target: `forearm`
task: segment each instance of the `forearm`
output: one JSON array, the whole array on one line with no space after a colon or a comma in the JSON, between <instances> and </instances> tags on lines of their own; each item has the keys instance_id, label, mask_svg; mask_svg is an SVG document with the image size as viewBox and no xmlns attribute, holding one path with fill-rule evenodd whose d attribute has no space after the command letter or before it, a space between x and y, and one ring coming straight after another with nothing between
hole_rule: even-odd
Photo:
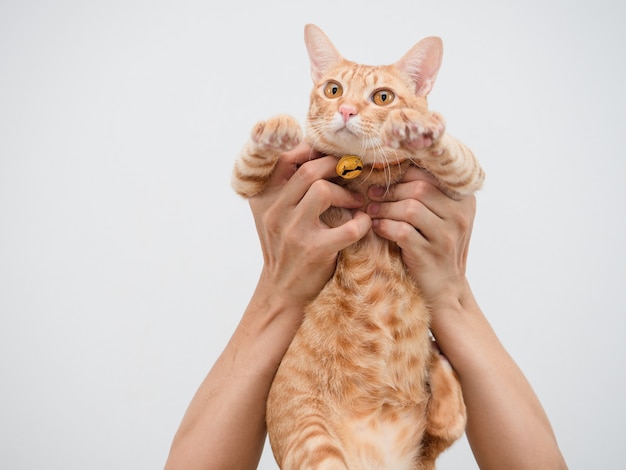
<instances>
[{"instance_id":1,"label":"forearm","mask_svg":"<svg viewBox=\"0 0 626 470\"><path fill-rule=\"evenodd\" d=\"M433 323L433 330L439 345L454 367L459 376L468 413L467 436L477 461L481 469L563 469L567 468L559 449L549 421L537 397L522 372L500 342L472 295L468 285L464 283L458 294L452 297L454 302L436 307Z\"/></svg>"},{"instance_id":2,"label":"forearm","mask_svg":"<svg viewBox=\"0 0 626 470\"><path fill-rule=\"evenodd\" d=\"M172 444L166 469L202 470L232 468L245 469L256 469L264 443L266 432L264 417L266 399L276 370L297 328L302 312L294 306L288 306L276 298L270 299L270 290L261 282L229 343L199 388L190 404Z\"/></svg>"}]
</instances>

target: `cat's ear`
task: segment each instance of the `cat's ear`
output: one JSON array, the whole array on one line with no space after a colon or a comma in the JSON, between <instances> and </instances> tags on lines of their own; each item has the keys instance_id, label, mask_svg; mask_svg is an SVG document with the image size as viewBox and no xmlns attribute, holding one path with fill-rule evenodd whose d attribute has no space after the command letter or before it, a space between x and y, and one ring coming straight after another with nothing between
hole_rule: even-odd
<instances>
[{"instance_id":1,"label":"cat's ear","mask_svg":"<svg viewBox=\"0 0 626 470\"><path fill-rule=\"evenodd\" d=\"M415 91L418 96L427 96L434 84L442 61L443 49L443 44L441 39L437 37L427 37L419 42L408 51L395 65L411 77L415 84Z\"/></svg>"},{"instance_id":2,"label":"cat's ear","mask_svg":"<svg viewBox=\"0 0 626 470\"><path fill-rule=\"evenodd\" d=\"M325 74L329 67L344 60L332 43L322 30L318 27L312 24L305 25L305 42L311 65L311 77L316 84Z\"/></svg>"}]
</instances>

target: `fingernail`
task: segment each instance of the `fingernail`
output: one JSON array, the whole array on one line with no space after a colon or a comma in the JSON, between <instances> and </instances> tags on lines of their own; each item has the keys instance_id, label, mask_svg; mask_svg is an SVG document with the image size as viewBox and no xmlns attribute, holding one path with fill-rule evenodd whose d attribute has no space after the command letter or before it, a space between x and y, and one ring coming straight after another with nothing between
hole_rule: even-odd
<instances>
[{"instance_id":1,"label":"fingernail","mask_svg":"<svg viewBox=\"0 0 626 470\"><path fill-rule=\"evenodd\" d=\"M365 202L365 197L360 193L353 193L353 195L354 199L357 203L362 204Z\"/></svg>"},{"instance_id":2,"label":"fingernail","mask_svg":"<svg viewBox=\"0 0 626 470\"><path fill-rule=\"evenodd\" d=\"M366 210L369 215L374 215L378 214L380 207L380 205L376 203L371 203L367 206Z\"/></svg>"},{"instance_id":3,"label":"fingernail","mask_svg":"<svg viewBox=\"0 0 626 470\"><path fill-rule=\"evenodd\" d=\"M383 195L385 190L383 187L379 186L371 186L369 190L371 196L376 197L384 196Z\"/></svg>"}]
</instances>

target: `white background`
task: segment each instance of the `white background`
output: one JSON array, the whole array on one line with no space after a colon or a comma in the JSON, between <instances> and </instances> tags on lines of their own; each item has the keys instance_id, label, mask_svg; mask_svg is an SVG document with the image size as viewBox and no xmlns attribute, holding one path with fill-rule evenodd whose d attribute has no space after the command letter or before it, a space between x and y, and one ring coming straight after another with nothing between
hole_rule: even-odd
<instances>
[{"instance_id":1,"label":"white background","mask_svg":"<svg viewBox=\"0 0 626 470\"><path fill-rule=\"evenodd\" d=\"M0 467L4 469L152 469L162 467L175 431L196 388L228 340L252 292L262 264L248 204L233 193L229 185L231 166L256 120L285 111L303 121L311 84L303 37L303 24L313 22L323 28L347 58L373 64L393 62L425 35L440 35L445 43L444 61L430 104L447 118L449 131L471 146L487 171L487 184L480 193L468 274L478 300L507 348L524 370L545 407L571 469L618 469L624 466L626 287L626 190L625 111L626 3L616 0L503 2L365 1L266 2L154 1L20 1L0 3ZM440 469L476 469L465 439L440 458ZM271 456L266 452L260 468L275 469Z\"/></svg>"}]
</instances>

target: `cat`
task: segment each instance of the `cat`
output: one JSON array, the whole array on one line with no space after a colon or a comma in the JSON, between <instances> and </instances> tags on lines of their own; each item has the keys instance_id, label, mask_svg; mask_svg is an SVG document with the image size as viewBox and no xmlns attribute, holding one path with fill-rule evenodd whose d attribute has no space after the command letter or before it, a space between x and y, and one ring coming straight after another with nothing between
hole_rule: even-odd
<instances>
[{"instance_id":1,"label":"cat","mask_svg":"<svg viewBox=\"0 0 626 470\"><path fill-rule=\"evenodd\" d=\"M271 447L281 469L434 469L437 456L463 434L466 422L466 412L458 376L431 340L429 325L431 315L426 300L405 269L398 246L371 232L339 254L335 273L315 299L306 307L304 318L274 377L267 402L266 419ZM305 26L305 40L314 81L304 139L322 154L334 156L354 155L360 157L356 178L344 179L339 176L332 181L362 193L372 184L391 186L413 165L426 169L437 179L442 190L456 199L473 193L481 187L485 174L469 149L445 132L444 118L428 109L427 100L442 61L442 40L431 36L417 43L395 65L367 66L344 59L321 29L311 24ZM304 137L298 121L286 114L257 123L233 170L232 185L236 192L249 199L263 190L281 153L295 147ZM320 218L330 226L338 226L350 218L348 211L331 207Z\"/></svg>"}]
</instances>

